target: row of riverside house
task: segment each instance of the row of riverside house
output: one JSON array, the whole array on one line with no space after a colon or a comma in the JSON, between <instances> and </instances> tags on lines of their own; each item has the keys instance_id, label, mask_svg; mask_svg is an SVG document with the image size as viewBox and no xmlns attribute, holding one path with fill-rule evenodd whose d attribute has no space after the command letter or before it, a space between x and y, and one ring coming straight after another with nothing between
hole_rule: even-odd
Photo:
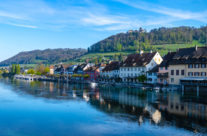
<instances>
[{"instance_id":1,"label":"row of riverside house","mask_svg":"<svg viewBox=\"0 0 207 136\"><path fill-rule=\"evenodd\" d=\"M65 74L69 76L67 77L72 77L78 79L86 79L90 81L114 82L135 83L139 83L139 77L144 76L147 78L146 83L152 84L173 85L180 85L181 82L185 82L195 80L195 81L200 80L206 80L207 70L207 47L199 47L195 46L197 47L179 49L175 52L170 52L162 58L158 52L154 52L144 53L141 51L140 53L132 54L128 55L126 59L123 62L113 61L107 64L103 64L95 65L90 63L86 64L86 63L78 65L73 65L65 67L62 65L55 70L54 74Z\"/></svg>"}]
</instances>

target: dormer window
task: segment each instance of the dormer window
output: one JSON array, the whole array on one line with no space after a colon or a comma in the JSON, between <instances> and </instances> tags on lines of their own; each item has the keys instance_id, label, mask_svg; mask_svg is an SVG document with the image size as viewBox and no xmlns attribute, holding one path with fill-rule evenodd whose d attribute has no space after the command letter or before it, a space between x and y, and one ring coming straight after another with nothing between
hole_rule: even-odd
<instances>
[{"instance_id":1,"label":"dormer window","mask_svg":"<svg viewBox=\"0 0 207 136\"><path fill-rule=\"evenodd\" d=\"M193 68L193 65L192 64L188 64L188 68Z\"/></svg>"},{"instance_id":2,"label":"dormer window","mask_svg":"<svg viewBox=\"0 0 207 136\"><path fill-rule=\"evenodd\" d=\"M201 64L201 68L206 68L206 64Z\"/></svg>"},{"instance_id":3,"label":"dormer window","mask_svg":"<svg viewBox=\"0 0 207 136\"><path fill-rule=\"evenodd\" d=\"M199 64L194 64L194 68L199 68Z\"/></svg>"}]
</instances>

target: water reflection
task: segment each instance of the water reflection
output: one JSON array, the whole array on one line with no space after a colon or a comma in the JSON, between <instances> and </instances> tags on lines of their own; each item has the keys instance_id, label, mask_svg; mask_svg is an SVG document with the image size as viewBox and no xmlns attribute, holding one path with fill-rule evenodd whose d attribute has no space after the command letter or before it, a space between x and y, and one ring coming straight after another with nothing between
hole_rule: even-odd
<instances>
[{"instance_id":1,"label":"water reflection","mask_svg":"<svg viewBox=\"0 0 207 136\"><path fill-rule=\"evenodd\" d=\"M123 88L107 86L101 86L93 88L89 85L71 84L73 85L65 84L61 84L50 82L26 82L17 80L1 79L1 82L10 86L12 86L13 90L17 93L23 93L35 97L40 98L57 100L76 101L84 101L97 110L121 121L128 122L133 122L137 123L137 126L141 126L146 123L148 123L153 126L157 126L161 128L170 126L179 129L184 129L191 132L196 133L207 134L207 109L206 105L207 101L204 97L197 97L194 95L188 94L187 92L183 94L176 92L166 92L156 93L149 91L145 91L134 88Z\"/></svg>"}]
</instances>

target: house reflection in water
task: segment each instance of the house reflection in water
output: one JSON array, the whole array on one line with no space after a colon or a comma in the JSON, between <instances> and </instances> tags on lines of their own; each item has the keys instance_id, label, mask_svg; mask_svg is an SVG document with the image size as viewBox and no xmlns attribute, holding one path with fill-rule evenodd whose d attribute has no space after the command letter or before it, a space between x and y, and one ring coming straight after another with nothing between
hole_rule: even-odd
<instances>
[{"instance_id":1,"label":"house reflection in water","mask_svg":"<svg viewBox=\"0 0 207 136\"><path fill-rule=\"evenodd\" d=\"M47 83L37 82L29 83L18 81L14 81L4 80L5 83L13 87L15 91L21 89L22 92L32 95L35 97L43 97L47 99L62 99L70 101L74 101L78 102L79 100L84 101L91 105L91 107L97 110L122 121L124 120L138 123L138 125L143 125L143 123L150 123L151 125L166 126L173 126L179 128L183 128L194 132L198 132L207 133L207 101L204 97L193 95L188 95L185 91L185 95L175 92L157 93L150 91L143 90L135 88L124 88L104 86L101 87L99 86L93 89L89 85L71 84L62 84L46 82Z\"/></svg>"},{"instance_id":2,"label":"house reflection in water","mask_svg":"<svg viewBox=\"0 0 207 136\"><path fill-rule=\"evenodd\" d=\"M159 105L159 109L164 111L168 111L171 114L173 114L187 117L191 118L195 118L203 120L207 120L207 105L205 103L197 102L199 101L194 101L194 99L185 99L185 96L181 96L177 94L173 93L169 93L165 100L162 100L160 104ZM196 99L200 99L202 98L198 98Z\"/></svg>"}]
</instances>

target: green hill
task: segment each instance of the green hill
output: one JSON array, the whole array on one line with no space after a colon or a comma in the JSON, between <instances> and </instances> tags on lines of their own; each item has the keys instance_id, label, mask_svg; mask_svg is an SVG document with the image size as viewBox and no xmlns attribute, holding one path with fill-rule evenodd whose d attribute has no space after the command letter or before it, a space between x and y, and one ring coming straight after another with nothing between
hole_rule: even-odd
<instances>
[{"instance_id":1,"label":"green hill","mask_svg":"<svg viewBox=\"0 0 207 136\"><path fill-rule=\"evenodd\" d=\"M109 37L95 44L88 48L89 53L99 52L103 52L130 51L136 51L140 49L147 51L154 50L162 46L163 47L169 45L181 45L185 44L188 45L192 45L196 40L196 43L200 45L201 44L203 45L207 43L207 26L199 28L189 27L185 27L165 28L163 27L158 29L154 29L148 32L147 32L141 28L138 30L131 30L126 33L120 33Z\"/></svg>"},{"instance_id":2,"label":"green hill","mask_svg":"<svg viewBox=\"0 0 207 136\"><path fill-rule=\"evenodd\" d=\"M76 58L81 56L85 54L88 51L84 49L47 49L45 50L37 50L25 52L21 52L18 54L4 61L0 62L0 66L7 66L13 64L36 64L41 63L46 64L50 64L62 62L66 62L70 60L76 59Z\"/></svg>"}]
</instances>

